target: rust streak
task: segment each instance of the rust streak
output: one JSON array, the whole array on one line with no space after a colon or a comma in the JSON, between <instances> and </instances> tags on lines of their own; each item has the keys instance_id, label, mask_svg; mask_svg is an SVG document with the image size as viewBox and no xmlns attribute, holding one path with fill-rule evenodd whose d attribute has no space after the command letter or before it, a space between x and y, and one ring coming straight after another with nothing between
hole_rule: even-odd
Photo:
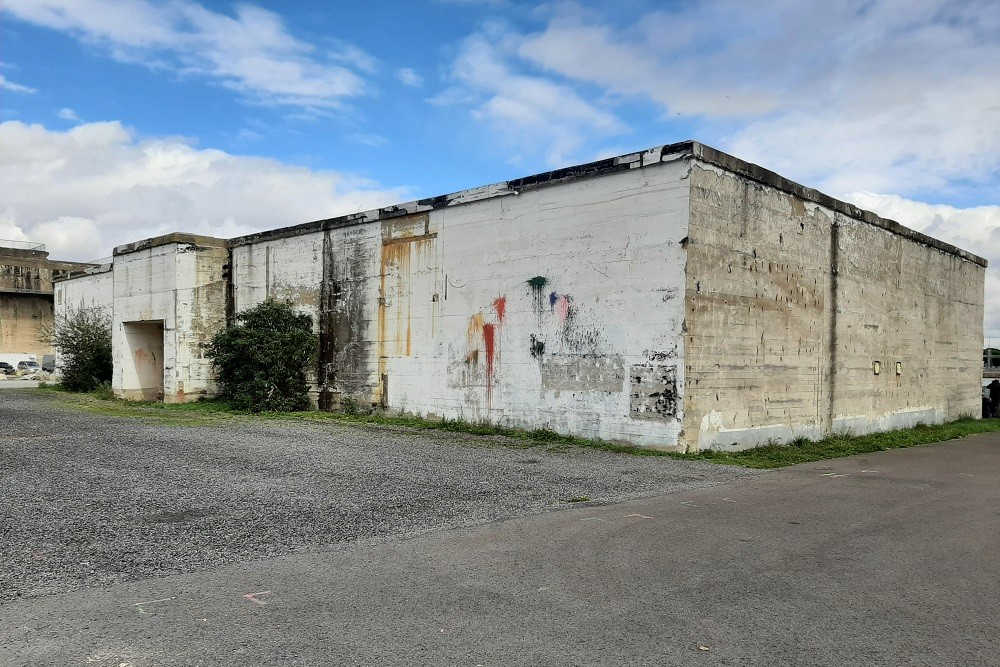
<instances>
[{"instance_id":1,"label":"rust streak","mask_svg":"<svg viewBox=\"0 0 1000 667\"><path fill-rule=\"evenodd\" d=\"M467 341L470 352L479 350L479 342L481 338L484 324L484 318L482 313L476 313L470 317L467 332Z\"/></svg>"}]
</instances>

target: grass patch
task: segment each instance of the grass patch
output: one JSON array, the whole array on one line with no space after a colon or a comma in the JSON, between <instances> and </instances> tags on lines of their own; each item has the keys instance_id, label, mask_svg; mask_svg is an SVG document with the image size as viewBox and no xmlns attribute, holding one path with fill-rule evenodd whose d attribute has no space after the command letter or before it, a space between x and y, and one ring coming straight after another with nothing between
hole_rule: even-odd
<instances>
[{"instance_id":1,"label":"grass patch","mask_svg":"<svg viewBox=\"0 0 1000 667\"><path fill-rule=\"evenodd\" d=\"M821 440L813 441L801 438L784 445L771 444L743 451L731 452L713 450L699 453L694 457L716 463L737 465L753 468L776 468L802 463L915 446L960 438L979 433L1000 431L1000 419L982 419L965 418L939 425L921 425L911 428L859 436L846 434L830 436Z\"/></svg>"},{"instance_id":2,"label":"grass patch","mask_svg":"<svg viewBox=\"0 0 1000 667\"><path fill-rule=\"evenodd\" d=\"M176 404L125 401L108 397L108 392L100 390L85 394L65 392L57 385L48 385L31 391L60 394L59 401L91 413L111 416L151 418L160 424L196 426L238 419L352 423L443 431L502 438L497 444L510 447L543 447L552 452L562 452L578 446L629 455L665 457L763 469L784 467L797 464L945 441L985 432L1000 431L1000 419L974 419L969 417L938 425L921 425L911 428L859 436L840 434L814 441L801 438L784 445L770 444L742 451L709 450L692 454L645 449L606 441L559 434L547 429L523 430L490 424L448 420L431 420L418 417L360 413L355 410L339 413L314 411L251 414L234 410L229 403L218 399Z\"/></svg>"},{"instance_id":3,"label":"grass patch","mask_svg":"<svg viewBox=\"0 0 1000 667\"><path fill-rule=\"evenodd\" d=\"M72 392L65 390L60 384L48 384L32 390L28 390L52 395L57 393L59 403L68 407L77 409L93 414L116 417L136 417L152 419L160 424L173 425L200 425L238 417L241 413L234 411L227 403L217 400L207 400L190 403L172 404L165 404L158 402L127 401L114 398L109 387L100 387L90 392Z\"/></svg>"}]
</instances>

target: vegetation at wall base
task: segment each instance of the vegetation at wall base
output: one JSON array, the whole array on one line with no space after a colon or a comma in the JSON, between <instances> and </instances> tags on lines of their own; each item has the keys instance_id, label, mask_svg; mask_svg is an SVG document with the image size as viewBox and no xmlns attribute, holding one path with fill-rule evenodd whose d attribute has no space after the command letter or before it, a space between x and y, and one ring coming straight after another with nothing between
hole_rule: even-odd
<instances>
[{"instance_id":1,"label":"vegetation at wall base","mask_svg":"<svg viewBox=\"0 0 1000 667\"><path fill-rule=\"evenodd\" d=\"M919 425L913 428L859 436L841 434L814 441L800 439L784 445L772 444L741 451L708 450L696 453L683 453L640 448L622 444L559 434L547 429L523 430L488 424L449 420L430 420L419 417L318 411L257 413L240 409L225 399L211 399L188 403L172 404L103 400L93 394L72 396L72 402L84 410L112 416L154 418L160 423L195 426L237 418L278 420L290 419L314 422L334 421L392 427L437 430L500 438L483 444L518 447L544 447L549 451L560 451L575 447L583 447L636 456L665 457L760 469L779 468L797 464L946 441L986 432L1000 431L1000 419L976 419L968 417L940 425ZM59 387L51 386L41 391L56 391Z\"/></svg>"},{"instance_id":2,"label":"vegetation at wall base","mask_svg":"<svg viewBox=\"0 0 1000 667\"><path fill-rule=\"evenodd\" d=\"M754 468L778 468L802 463L843 457L946 441L986 432L1000 431L1000 419L978 419L966 417L948 423L932 425L919 424L912 428L856 436L848 433L834 435L814 441L801 438L786 444L770 444L742 451L709 450L693 455L699 458L716 463L739 465Z\"/></svg>"},{"instance_id":3,"label":"vegetation at wall base","mask_svg":"<svg viewBox=\"0 0 1000 667\"><path fill-rule=\"evenodd\" d=\"M208 354L215 366L222 396L237 410L253 412L279 412L308 410L310 406L305 368L315 358L319 338L313 333L312 320L308 315L297 313L290 302L268 300L237 315L235 322L213 338Z\"/></svg>"},{"instance_id":4,"label":"vegetation at wall base","mask_svg":"<svg viewBox=\"0 0 1000 667\"><path fill-rule=\"evenodd\" d=\"M109 310L99 307L71 310L66 316L57 319L48 335L59 354L60 383L65 390L78 392L94 391L103 386L110 387L113 373L111 317Z\"/></svg>"}]
</instances>

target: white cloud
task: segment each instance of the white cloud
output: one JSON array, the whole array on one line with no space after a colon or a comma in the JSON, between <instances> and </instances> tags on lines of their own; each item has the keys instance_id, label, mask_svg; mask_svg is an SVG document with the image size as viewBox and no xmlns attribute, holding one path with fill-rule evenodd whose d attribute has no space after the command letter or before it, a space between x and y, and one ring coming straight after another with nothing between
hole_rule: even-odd
<instances>
[{"instance_id":1,"label":"white cloud","mask_svg":"<svg viewBox=\"0 0 1000 667\"><path fill-rule=\"evenodd\" d=\"M278 14L247 4L236 4L234 17L212 11L191 0L175 0L165 3L148 0L117 0L113 4L102 0L6 0L2 9L18 19L68 33L87 43L105 48L118 60L171 69L184 75L205 76L262 104L326 108L340 107L346 98L362 94L368 89L365 81L353 70L372 71L375 59L356 47L342 43L321 59L313 46L291 36Z\"/></svg>"},{"instance_id":2,"label":"white cloud","mask_svg":"<svg viewBox=\"0 0 1000 667\"><path fill-rule=\"evenodd\" d=\"M179 137L139 140L118 122L80 124L64 133L11 120L0 125L0 211L0 237L47 243L54 259L87 260L109 255L113 246L173 231L228 237L368 209L405 199L405 190L382 189L370 181L342 173L310 170L263 158L234 156L218 150L194 148Z\"/></svg>"},{"instance_id":3,"label":"white cloud","mask_svg":"<svg viewBox=\"0 0 1000 667\"><path fill-rule=\"evenodd\" d=\"M426 102L434 106L446 106L469 105L473 104L478 101L479 97L464 88L457 86L450 86L430 98L426 98Z\"/></svg>"},{"instance_id":4,"label":"white cloud","mask_svg":"<svg viewBox=\"0 0 1000 667\"><path fill-rule=\"evenodd\" d=\"M379 62L377 58L362 49L342 40L328 39L327 42L333 45L336 50L327 51L327 56L333 61L349 65L369 74L373 74L379 70Z\"/></svg>"},{"instance_id":5,"label":"white cloud","mask_svg":"<svg viewBox=\"0 0 1000 667\"><path fill-rule=\"evenodd\" d=\"M381 135L370 133L355 133L348 135L348 139L356 143L366 146L376 148L383 147L389 144L389 139Z\"/></svg>"},{"instance_id":6,"label":"white cloud","mask_svg":"<svg viewBox=\"0 0 1000 667\"><path fill-rule=\"evenodd\" d=\"M989 263L986 280L984 336L1000 340L1000 298L1000 206L995 205L966 208L920 202L894 195L880 194L862 191L849 194L846 199L863 208L986 258Z\"/></svg>"},{"instance_id":7,"label":"white cloud","mask_svg":"<svg viewBox=\"0 0 1000 667\"><path fill-rule=\"evenodd\" d=\"M53 259L79 258L80 248L100 248L102 244L102 233L95 220L87 218L68 216L61 216L55 219L42 222L37 224L31 229L33 241L44 243L47 251ZM111 254L110 249L102 255L91 253L85 260L92 260L101 259Z\"/></svg>"},{"instance_id":8,"label":"white cloud","mask_svg":"<svg viewBox=\"0 0 1000 667\"><path fill-rule=\"evenodd\" d=\"M510 79L534 69L545 73L531 75L605 109L618 101L655 103L663 120L680 117L701 126L699 138L800 181L837 193L865 188L919 195L932 190L951 197L995 181L1000 173L1000 86L996 85L996 63L1000 62L1000 13L994 0L846 0L828 3L806 3L795 0L704 0L621 20L580 4L560 3L542 8L546 23L540 32L489 36L488 42L517 53L498 74ZM553 125L563 122L559 108L533 105Z\"/></svg>"},{"instance_id":9,"label":"white cloud","mask_svg":"<svg viewBox=\"0 0 1000 667\"><path fill-rule=\"evenodd\" d=\"M0 214L0 240L11 241L30 241L30 239L21 227L17 225L14 219L14 212L11 208Z\"/></svg>"},{"instance_id":10,"label":"white cloud","mask_svg":"<svg viewBox=\"0 0 1000 667\"><path fill-rule=\"evenodd\" d=\"M23 93L32 94L37 92L37 89L22 85L9 80L2 74L0 74L0 89L18 93Z\"/></svg>"},{"instance_id":11,"label":"white cloud","mask_svg":"<svg viewBox=\"0 0 1000 667\"><path fill-rule=\"evenodd\" d=\"M729 59L722 54L710 54L690 49L666 48L675 44L679 31L681 39L687 39L681 26L671 24L682 19L656 14L645 15L634 27L618 31L607 25L588 22L589 13L570 5L560 5L544 32L527 35L519 46L519 55L550 72L575 80L599 85L610 93L621 96L645 97L664 107L664 112L694 115L746 117L771 111L779 104L776 95L757 85L750 85L746 77L735 76L735 69L747 69L738 62L717 62ZM649 30L649 23L664 22L663 32ZM749 3L743 3L738 9L750 9ZM694 11L704 10L704 5L697 4ZM693 22L687 21L689 31Z\"/></svg>"},{"instance_id":12,"label":"white cloud","mask_svg":"<svg viewBox=\"0 0 1000 667\"><path fill-rule=\"evenodd\" d=\"M83 122L73 109L69 108L62 108L58 113L58 117L61 119L74 122Z\"/></svg>"},{"instance_id":13,"label":"white cloud","mask_svg":"<svg viewBox=\"0 0 1000 667\"><path fill-rule=\"evenodd\" d=\"M476 34L466 39L451 69L451 78L458 84L430 101L439 105L471 101L473 117L485 122L516 151L528 154L540 152L550 166L565 165L589 140L617 135L627 131L627 127L612 113L587 100L570 87L543 77L518 73L516 61L518 38L496 26L490 26L485 33Z\"/></svg>"},{"instance_id":14,"label":"white cloud","mask_svg":"<svg viewBox=\"0 0 1000 667\"><path fill-rule=\"evenodd\" d=\"M396 77L400 82L409 87L419 88L424 85L424 80L422 76L410 68L403 68L396 71Z\"/></svg>"}]
</instances>

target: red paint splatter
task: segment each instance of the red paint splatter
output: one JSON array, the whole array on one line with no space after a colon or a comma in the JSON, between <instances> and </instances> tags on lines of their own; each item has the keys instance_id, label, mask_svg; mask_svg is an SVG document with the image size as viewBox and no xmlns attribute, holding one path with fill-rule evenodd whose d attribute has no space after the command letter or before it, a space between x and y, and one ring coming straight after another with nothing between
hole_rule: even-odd
<instances>
[{"instance_id":1,"label":"red paint splatter","mask_svg":"<svg viewBox=\"0 0 1000 667\"><path fill-rule=\"evenodd\" d=\"M497 315L498 322L502 324L505 314L506 302L506 297L499 297L493 301L493 306L495 311Z\"/></svg>"},{"instance_id":2,"label":"red paint splatter","mask_svg":"<svg viewBox=\"0 0 1000 667\"><path fill-rule=\"evenodd\" d=\"M488 410L491 406L494 370L495 348L495 325L491 323L489 324L484 324L482 329L484 345L486 354L486 372L487 394L487 400Z\"/></svg>"}]
</instances>

